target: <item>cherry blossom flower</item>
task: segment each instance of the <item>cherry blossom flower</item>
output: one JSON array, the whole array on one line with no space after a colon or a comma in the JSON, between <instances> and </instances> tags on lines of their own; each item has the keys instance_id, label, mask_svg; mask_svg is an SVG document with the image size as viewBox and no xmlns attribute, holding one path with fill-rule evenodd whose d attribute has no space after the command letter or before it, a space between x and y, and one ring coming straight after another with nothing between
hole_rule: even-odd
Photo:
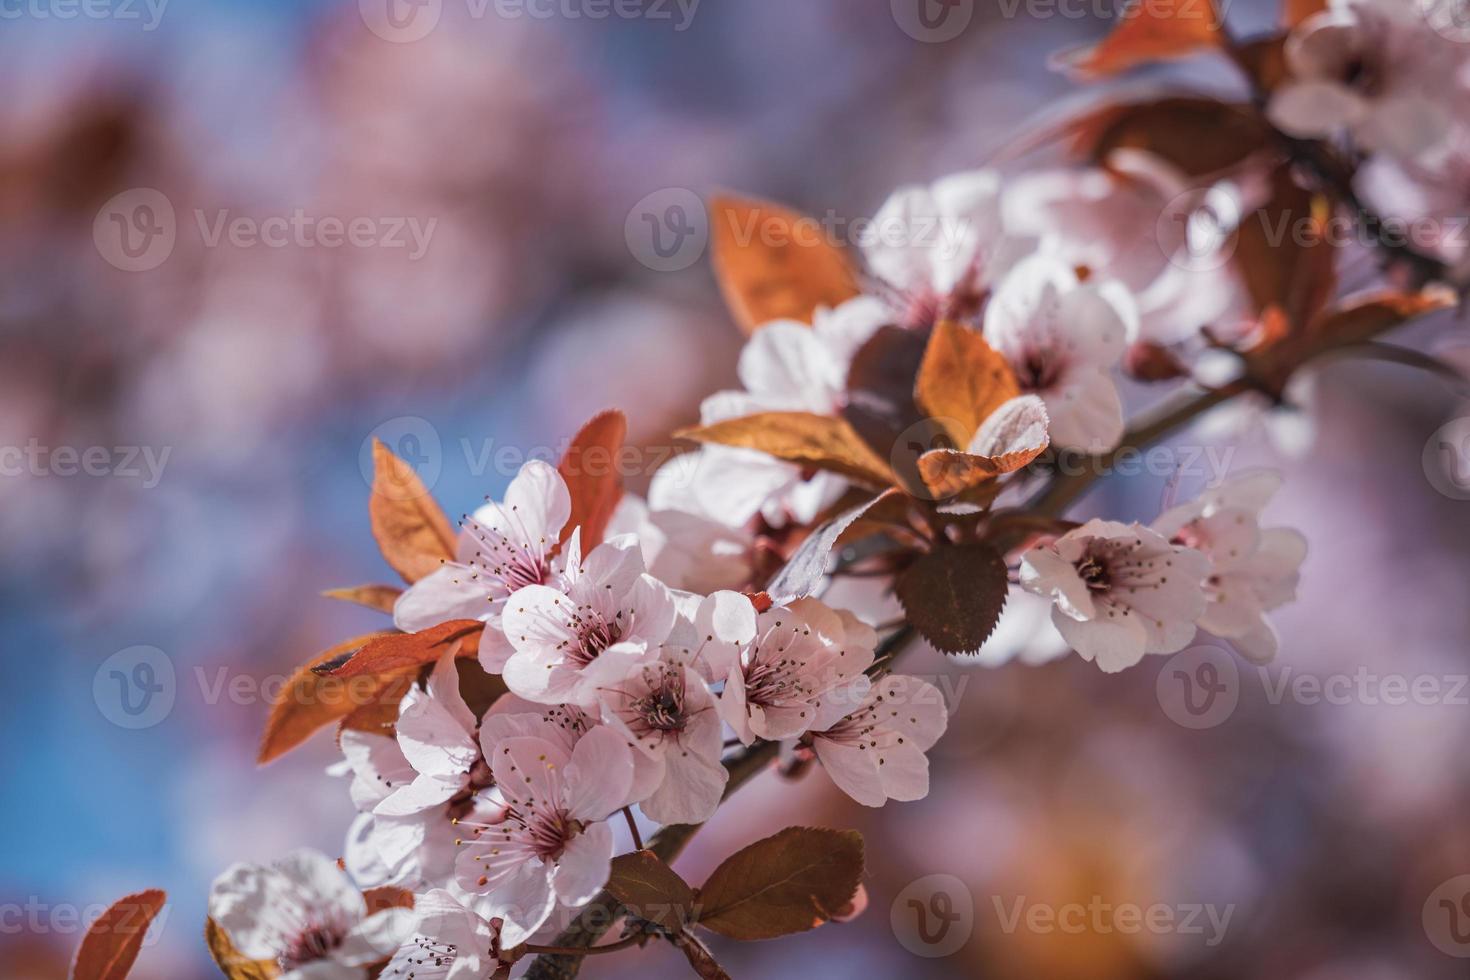
<instances>
[{"instance_id":1,"label":"cherry blossom flower","mask_svg":"<svg viewBox=\"0 0 1470 980\"><path fill-rule=\"evenodd\" d=\"M874 216L861 242L869 270L877 277L899 325L914 329L926 328L941 319L974 319L986 293L1018 260L1035 246L1032 237L1017 234L1005 221L1002 206L1002 180L995 171L977 170L948 176L928 186L913 185L896 190Z\"/></svg>"},{"instance_id":2,"label":"cherry blossom flower","mask_svg":"<svg viewBox=\"0 0 1470 980\"><path fill-rule=\"evenodd\" d=\"M1152 155L1139 151L1116 151L1109 156L1107 168L1044 171L1017 177L1008 185L1004 200L1007 224L1040 238L1041 250L1090 273L1088 282L1119 281L1135 301L1138 339L1168 345L1195 339L1203 327L1232 315L1242 306L1240 283L1229 265L1226 244L1240 217L1254 207L1260 188L1224 182L1202 189L1192 188L1185 176Z\"/></svg>"},{"instance_id":3,"label":"cherry blossom flower","mask_svg":"<svg viewBox=\"0 0 1470 980\"><path fill-rule=\"evenodd\" d=\"M630 533L638 538L649 573L673 589L705 594L719 590L740 589L749 583L753 574L754 538L748 530L729 526L704 515L679 509L654 509L635 494L625 492L608 526L609 536ZM674 476L679 467L677 461L660 470Z\"/></svg>"},{"instance_id":4,"label":"cherry blossom flower","mask_svg":"<svg viewBox=\"0 0 1470 980\"><path fill-rule=\"evenodd\" d=\"M1057 258L1039 254L1021 261L999 285L984 314L985 340L1006 357L1025 392L1039 396L1045 404L1052 443L1089 452L1102 452L1117 446L1124 428L1121 402L1110 372L1125 350L1130 333L1136 331L1136 311L1125 287L1115 281L1098 284L1079 281L1076 272Z\"/></svg>"},{"instance_id":5,"label":"cherry blossom flower","mask_svg":"<svg viewBox=\"0 0 1470 980\"><path fill-rule=\"evenodd\" d=\"M500 740L490 761L496 789L504 805L490 820L460 822L462 851L456 863L458 885L472 896L472 906L486 918L503 918L502 940L516 946L547 921L558 902L575 907L591 900L608 879L613 851L613 833L604 819L628 803L634 780L633 752L623 737L601 725L580 738L570 752L546 739L522 736Z\"/></svg>"},{"instance_id":6,"label":"cherry blossom flower","mask_svg":"<svg viewBox=\"0 0 1470 980\"><path fill-rule=\"evenodd\" d=\"M1268 111L1273 122L1286 133L1305 138L1326 138L1347 130L1362 147L1407 159L1420 158L1436 148L1464 114L1466 92L1461 76L1467 61L1463 46L1438 34L1415 3L1385 0L1339 0L1301 23L1288 38L1285 51L1292 76L1274 93Z\"/></svg>"},{"instance_id":7,"label":"cherry blossom flower","mask_svg":"<svg viewBox=\"0 0 1470 980\"><path fill-rule=\"evenodd\" d=\"M738 376L744 389L716 392L701 403L701 421L704 425L764 412L795 411L827 415L838 413L844 404L848 369L855 352L890 318L883 304L870 297L857 297L831 309L817 309L811 325L782 319L765 324L750 337L738 360ZM657 510L676 510L699 515L739 528L759 513L771 527L784 527L788 522L808 523L840 497L849 484L830 472L805 475L799 467L753 450L709 445L660 469L650 490L650 501Z\"/></svg>"},{"instance_id":8,"label":"cherry blossom flower","mask_svg":"<svg viewBox=\"0 0 1470 980\"><path fill-rule=\"evenodd\" d=\"M389 980L484 980L498 968L499 962L495 952L499 937L493 925L465 906L451 893L442 889L436 889L415 897L413 933L396 952L380 976Z\"/></svg>"},{"instance_id":9,"label":"cherry blossom flower","mask_svg":"<svg viewBox=\"0 0 1470 980\"><path fill-rule=\"evenodd\" d=\"M826 729L811 732L811 744L815 755L836 785L858 803L876 808L889 800L912 801L927 796L929 787L927 750L934 745L947 727L947 709L942 695L936 687L918 678L901 675L888 675L872 686L859 708Z\"/></svg>"},{"instance_id":10,"label":"cherry blossom flower","mask_svg":"<svg viewBox=\"0 0 1470 980\"><path fill-rule=\"evenodd\" d=\"M677 648L665 647L658 659L631 667L623 679L600 690L604 718L615 728L627 736L638 751L654 762L659 773L657 790L639 804L649 818L662 823L702 823L714 814L729 776L720 761L723 747L722 728L714 697L699 672L687 663Z\"/></svg>"},{"instance_id":11,"label":"cherry blossom flower","mask_svg":"<svg viewBox=\"0 0 1470 980\"><path fill-rule=\"evenodd\" d=\"M1259 514L1281 485L1280 475L1261 471L1226 481L1193 501L1170 509L1153 522L1154 529L1175 543L1197 549L1209 557L1214 567L1204 584L1208 603L1197 625L1229 641L1252 662L1265 663L1275 658L1278 646L1277 636L1265 613L1294 599L1299 570L1308 550L1305 537L1290 528L1260 528Z\"/></svg>"},{"instance_id":12,"label":"cherry blossom flower","mask_svg":"<svg viewBox=\"0 0 1470 980\"><path fill-rule=\"evenodd\" d=\"M833 610L811 597L783 606L774 607L758 615L753 637L740 647L728 669L724 688L718 703L722 717L745 745L757 739L790 739L810 730L826 729L856 708L866 695L870 684L864 672L872 662L877 639L875 631L848 612Z\"/></svg>"},{"instance_id":13,"label":"cherry blossom flower","mask_svg":"<svg viewBox=\"0 0 1470 980\"><path fill-rule=\"evenodd\" d=\"M504 629L515 652L504 665L503 676L508 687L523 698L547 704L570 703L588 707L596 706L598 688L621 679L630 666L654 657L673 626L678 612L668 587L645 573L641 550L635 537L626 534L598 546L580 563L571 555L563 576L563 589L533 584L517 591L505 606Z\"/></svg>"},{"instance_id":14,"label":"cherry blossom flower","mask_svg":"<svg viewBox=\"0 0 1470 980\"><path fill-rule=\"evenodd\" d=\"M366 967L387 959L398 947L412 925L412 912L397 907L368 915L366 901L347 875L329 857L303 848L270 867L243 863L234 864L215 880L209 898L209 915L228 935L235 948L248 959L273 961L281 970L281 980L361 980L367 976Z\"/></svg>"},{"instance_id":15,"label":"cherry blossom flower","mask_svg":"<svg viewBox=\"0 0 1470 980\"><path fill-rule=\"evenodd\" d=\"M488 625L480 640L479 658L488 671L499 672L512 651L500 629L505 602L512 593L527 585L556 584L564 562L556 556L558 541L571 513L570 494L560 474L548 463L535 459L525 463L507 488L503 503L488 502L465 520L458 542L456 559L410 586L394 604L395 626L407 632L422 630L453 619L479 619Z\"/></svg>"},{"instance_id":16,"label":"cherry blossom flower","mask_svg":"<svg viewBox=\"0 0 1470 980\"><path fill-rule=\"evenodd\" d=\"M1055 542L1030 549L1023 557L1020 580L1027 590L1053 599L1052 621L1071 647L1107 672L1115 672L1138 663L1146 653L1174 653L1187 645L1196 633L1195 622L1205 610L1204 578L1210 573L1209 558L1195 549L1173 544L1156 532L1140 525L1094 519L1058 538Z\"/></svg>"},{"instance_id":17,"label":"cherry blossom flower","mask_svg":"<svg viewBox=\"0 0 1470 980\"><path fill-rule=\"evenodd\" d=\"M481 755L475 718L461 696L453 654L446 654L435 667L426 690L411 688L401 703L395 738L350 730L344 731L340 741L352 776L352 799L362 814L351 830L345 860L354 877L365 884L415 886L442 878L453 867L452 820L468 810L471 796L489 782L489 770Z\"/></svg>"}]
</instances>

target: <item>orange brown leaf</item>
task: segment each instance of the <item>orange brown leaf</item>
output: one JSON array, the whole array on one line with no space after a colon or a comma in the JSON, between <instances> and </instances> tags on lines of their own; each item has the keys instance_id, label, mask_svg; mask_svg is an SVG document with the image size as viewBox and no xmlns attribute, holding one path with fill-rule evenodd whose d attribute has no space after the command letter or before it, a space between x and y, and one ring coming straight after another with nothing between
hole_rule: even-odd
<instances>
[{"instance_id":1,"label":"orange brown leaf","mask_svg":"<svg viewBox=\"0 0 1470 980\"><path fill-rule=\"evenodd\" d=\"M455 536L448 520L435 502L411 465L400 459L379 440L373 439L375 474L369 505L372 532L387 563L410 584L434 571L443 561L454 559Z\"/></svg>"},{"instance_id":2,"label":"orange brown leaf","mask_svg":"<svg viewBox=\"0 0 1470 980\"><path fill-rule=\"evenodd\" d=\"M602 542L608 525L623 493L623 480L618 464L627 430L626 418L621 411L609 410L598 414L578 432L558 465L558 471L568 486L572 505L571 516L562 532L562 542L579 526L582 549L589 551Z\"/></svg>"},{"instance_id":3,"label":"orange brown leaf","mask_svg":"<svg viewBox=\"0 0 1470 980\"><path fill-rule=\"evenodd\" d=\"M957 447L965 447L989 416L1004 403L1020 394L1019 385L1004 356L990 347L978 331L952 321L941 321L934 329L925 350L915 385L915 400L922 411L942 425Z\"/></svg>"},{"instance_id":4,"label":"orange brown leaf","mask_svg":"<svg viewBox=\"0 0 1470 980\"><path fill-rule=\"evenodd\" d=\"M71 980L125 980L137 957L149 927L166 902L166 893L155 889L130 895L115 902L90 926L82 941L72 964Z\"/></svg>"},{"instance_id":5,"label":"orange brown leaf","mask_svg":"<svg viewBox=\"0 0 1470 980\"><path fill-rule=\"evenodd\" d=\"M860 293L852 263L842 249L830 241L819 222L772 203L720 195L710 204L710 230L714 270L727 304L738 325L748 335L770 320L791 319L809 322L818 306L834 307Z\"/></svg>"},{"instance_id":6,"label":"orange brown leaf","mask_svg":"<svg viewBox=\"0 0 1470 980\"><path fill-rule=\"evenodd\" d=\"M1221 16L1213 0L1133 0L1121 12L1119 21L1108 36L1098 43L1063 55L1062 60L1067 67L1085 78L1097 78L1115 75L1146 64L1186 57L1222 45Z\"/></svg>"},{"instance_id":7,"label":"orange brown leaf","mask_svg":"<svg viewBox=\"0 0 1470 980\"><path fill-rule=\"evenodd\" d=\"M392 634L374 633L349 640L330 649L296 671L282 688L272 707L259 750L258 762L264 765L300 744L319 728L348 716L361 707L374 701L384 682L382 678L362 678L352 681L317 673L316 668L335 662L378 638Z\"/></svg>"},{"instance_id":8,"label":"orange brown leaf","mask_svg":"<svg viewBox=\"0 0 1470 980\"><path fill-rule=\"evenodd\" d=\"M744 848L721 863L698 892L699 924L727 937L742 940L767 939L809 930L828 921L852 903L864 871L863 837L855 831L791 827Z\"/></svg>"},{"instance_id":9,"label":"orange brown leaf","mask_svg":"<svg viewBox=\"0 0 1470 980\"><path fill-rule=\"evenodd\" d=\"M394 586L369 584L323 591L322 596L351 603L391 614L397 599L404 591Z\"/></svg>"},{"instance_id":10,"label":"orange brown leaf","mask_svg":"<svg viewBox=\"0 0 1470 980\"><path fill-rule=\"evenodd\" d=\"M834 472L860 483L883 488L892 484L893 476L889 466L870 448L843 418L800 412L769 412L718 422L707 426L679 431L676 436L697 441L757 450L793 464Z\"/></svg>"},{"instance_id":11,"label":"orange brown leaf","mask_svg":"<svg viewBox=\"0 0 1470 980\"><path fill-rule=\"evenodd\" d=\"M415 633L391 633L371 640L356 651L350 651L334 660L321 663L313 668L316 673L342 678L351 678L366 675L381 675L419 667L437 660L454 645L459 644L459 656L473 656L477 649L479 636L486 625L478 620L453 620Z\"/></svg>"}]
</instances>

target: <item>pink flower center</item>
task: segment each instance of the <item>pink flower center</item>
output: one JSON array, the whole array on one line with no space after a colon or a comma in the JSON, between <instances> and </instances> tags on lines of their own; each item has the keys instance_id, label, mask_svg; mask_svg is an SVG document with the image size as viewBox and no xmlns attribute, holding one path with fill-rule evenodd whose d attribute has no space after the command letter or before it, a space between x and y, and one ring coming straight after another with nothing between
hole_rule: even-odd
<instances>
[{"instance_id":1,"label":"pink flower center","mask_svg":"<svg viewBox=\"0 0 1470 980\"><path fill-rule=\"evenodd\" d=\"M567 652L567 659L576 667L584 667L590 664L607 649L621 640L626 633L627 621L622 610L618 610L611 620L606 619L603 614L584 605L573 617L573 625L577 632L577 639Z\"/></svg>"},{"instance_id":2,"label":"pink flower center","mask_svg":"<svg viewBox=\"0 0 1470 980\"><path fill-rule=\"evenodd\" d=\"M279 965L284 970L291 970L307 964L325 959L342 943L347 931L343 924L330 922L312 922L293 936L289 937L279 958Z\"/></svg>"}]
</instances>

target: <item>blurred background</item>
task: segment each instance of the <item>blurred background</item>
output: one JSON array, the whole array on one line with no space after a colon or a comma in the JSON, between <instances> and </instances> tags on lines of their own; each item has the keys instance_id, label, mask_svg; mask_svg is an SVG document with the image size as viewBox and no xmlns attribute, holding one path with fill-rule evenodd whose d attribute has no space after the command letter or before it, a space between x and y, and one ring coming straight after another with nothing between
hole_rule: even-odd
<instances>
[{"instance_id":1,"label":"blurred background","mask_svg":"<svg viewBox=\"0 0 1470 980\"><path fill-rule=\"evenodd\" d=\"M329 734L261 771L252 764L273 684L341 638L384 626L381 615L317 597L326 588L393 579L368 534L364 447L375 433L414 460L452 516L501 491L524 455L548 455L596 409L625 408L638 441L659 447L708 392L731 382L740 341L700 254L666 256L642 217L726 187L849 218L872 214L893 187L980 165L1016 136L1090 97L1045 68L1049 52L1100 35L1111 4L952 2L949 21L922 29L902 0L550 2L335 0L6 0L0 13L0 447L0 657L9 693L0 721L0 976L61 978L87 912L141 887L166 887L172 903L135 977L215 976L200 939L208 883L228 864L310 844L336 855L352 811L345 785L322 774L337 757ZM1321 436L1306 458L1282 459L1252 433L1226 462L1282 467L1287 483L1265 523L1299 526L1313 543L1297 604L1278 614L1283 654L1264 674L1238 660L1230 708L1200 724L1173 705L1163 657L1111 678L1073 656L1042 665L958 663L919 651L906 669L939 677L956 713L934 757L934 792L922 803L864 811L818 775L796 784L763 775L698 838L679 866L694 881L732 850L791 822L859 827L868 838L869 908L856 922L765 945L713 944L734 976L1395 979L1464 976L1470 949L1470 822L1467 509L1423 464L1426 440L1462 410L1452 393L1398 368L1343 364L1318 376ZM1083 507L1148 520L1160 509L1167 477L1110 480ZM627 977L683 968L660 948L599 961L589 975ZM1241 0L1229 12L1238 29L1267 23L1273 9ZM1393 677L1437 683L1437 695L1391 697Z\"/></svg>"}]
</instances>

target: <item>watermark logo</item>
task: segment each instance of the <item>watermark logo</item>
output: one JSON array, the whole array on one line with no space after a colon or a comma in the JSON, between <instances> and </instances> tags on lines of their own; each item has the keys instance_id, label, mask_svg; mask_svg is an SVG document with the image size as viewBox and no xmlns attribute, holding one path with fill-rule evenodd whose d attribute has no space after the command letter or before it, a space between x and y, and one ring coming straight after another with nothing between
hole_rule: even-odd
<instances>
[{"instance_id":1,"label":"watermark logo","mask_svg":"<svg viewBox=\"0 0 1470 980\"><path fill-rule=\"evenodd\" d=\"M105 660L94 675L93 690L94 700L105 719L122 728L136 730L151 728L164 720L171 712L175 702L177 687L174 667L169 657L156 647L135 646L117 652Z\"/></svg>"},{"instance_id":2,"label":"watermark logo","mask_svg":"<svg viewBox=\"0 0 1470 980\"><path fill-rule=\"evenodd\" d=\"M177 229L175 213L172 204L164 194L152 188L135 188L116 195L104 204L94 220L93 231L94 244L105 261L121 270L131 272L147 271L158 267L170 256L176 243Z\"/></svg>"},{"instance_id":3,"label":"watermark logo","mask_svg":"<svg viewBox=\"0 0 1470 980\"><path fill-rule=\"evenodd\" d=\"M951 955L963 948L972 935L974 927L974 898L966 884L954 875L940 873L926 876L913 882L903 889L895 899L890 909L890 924L895 937L905 949L917 956L927 958L939 958Z\"/></svg>"},{"instance_id":4,"label":"watermark logo","mask_svg":"<svg viewBox=\"0 0 1470 980\"><path fill-rule=\"evenodd\" d=\"M69 21L80 19L96 21L110 20L124 22L140 22L143 32L151 32L159 26L166 10L169 0L0 0L0 21L19 20L23 19Z\"/></svg>"},{"instance_id":5,"label":"watermark logo","mask_svg":"<svg viewBox=\"0 0 1470 980\"><path fill-rule=\"evenodd\" d=\"M1175 266L1193 272L1209 271L1221 268L1229 262L1235 250L1234 233L1242 218L1239 204L1234 195L1222 187L1193 189L1180 194L1166 204L1156 223L1156 238L1166 259Z\"/></svg>"},{"instance_id":6,"label":"watermark logo","mask_svg":"<svg viewBox=\"0 0 1470 980\"><path fill-rule=\"evenodd\" d=\"M1440 494L1455 500L1470 500L1470 415L1451 420L1440 427L1425 444L1421 458L1423 470L1428 481Z\"/></svg>"},{"instance_id":7,"label":"watermark logo","mask_svg":"<svg viewBox=\"0 0 1470 980\"><path fill-rule=\"evenodd\" d=\"M973 19L975 11L975 0L890 0L891 12L896 23L905 34L917 41L924 43L943 43L954 39L964 32Z\"/></svg>"},{"instance_id":8,"label":"watermark logo","mask_svg":"<svg viewBox=\"0 0 1470 980\"><path fill-rule=\"evenodd\" d=\"M400 416L382 422L362 441L359 453L359 467L364 480L377 492L395 500L411 500L420 497L435 486L442 472L443 458L442 443L437 429L424 418L416 416ZM373 445L375 439L380 441L400 459L409 466L422 484L422 488L408 482L396 483L389 481L381 485L376 482Z\"/></svg>"},{"instance_id":9,"label":"watermark logo","mask_svg":"<svg viewBox=\"0 0 1470 980\"><path fill-rule=\"evenodd\" d=\"M1427 937L1440 952L1455 958L1470 958L1470 874L1455 876L1442 883L1428 897L1422 909L1422 924Z\"/></svg>"},{"instance_id":10,"label":"watermark logo","mask_svg":"<svg viewBox=\"0 0 1470 980\"><path fill-rule=\"evenodd\" d=\"M1239 700L1241 687L1240 672L1233 655L1228 650L1212 646L1195 646L1176 654L1164 663L1156 679L1156 697L1165 714L1173 721L1183 727L1196 730L1213 728L1225 722L1234 712Z\"/></svg>"},{"instance_id":11,"label":"watermark logo","mask_svg":"<svg viewBox=\"0 0 1470 980\"><path fill-rule=\"evenodd\" d=\"M364 23L371 32L384 40L395 43L410 43L423 39L437 26L442 14L442 0L359 0L359 13Z\"/></svg>"},{"instance_id":12,"label":"watermark logo","mask_svg":"<svg viewBox=\"0 0 1470 980\"><path fill-rule=\"evenodd\" d=\"M1446 39L1458 43L1470 43L1470 0L1418 0L1420 14L1432 29Z\"/></svg>"},{"instance_id":13,"label":"watermark logo","mask_svg":"<svg viewBox=\"0 0 1470 980\"><path fill-rule=\"evenodd\" d=\"M685 188L665 188L649 194L636 203L625 220L625 241L633 257L647 268L661 272L681 271L691 266L703 256L709 237L708 218L704 204L697 194Z\"/></svg>"},{"instance_id":14,"label":"watermark logo","mask_svg":"<svg viewBox=\"0 0 1470 980\"><path fill-rule=\"evenodd\" d=\"M1127 936L1140 934L1194 936L1202 937L1206 947L1215 947L1223 941L1235 910L1233 903L1222 906L1205 903L1171 904L1160 902L1144 906L1129 902L1115 903L1099 895L1092 896L1086 903L1076 902L1053 904L1030 901L1022 894L1009 901L999 896L993 896L992 901L1002 932L1009 935L1021 930L1042 935L1122 934Z\"/></svg>"}]
</instances>

